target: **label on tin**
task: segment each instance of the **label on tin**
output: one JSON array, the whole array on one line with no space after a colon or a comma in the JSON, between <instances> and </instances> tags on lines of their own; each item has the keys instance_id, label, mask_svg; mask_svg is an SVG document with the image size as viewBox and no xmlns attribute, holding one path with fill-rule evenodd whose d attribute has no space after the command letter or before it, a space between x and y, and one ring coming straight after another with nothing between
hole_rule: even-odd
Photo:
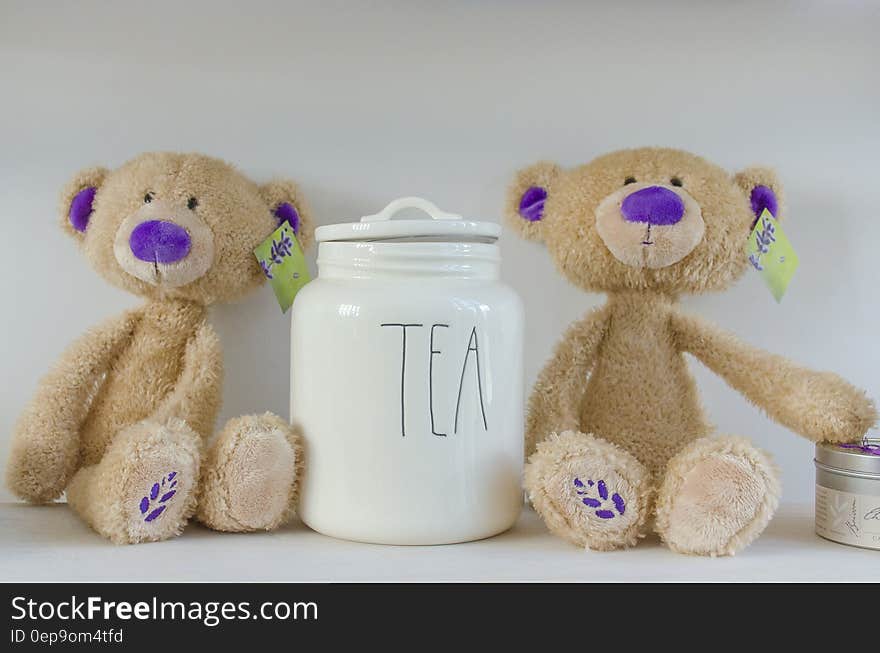
<instances>
[{"instance_id":1,"label":"label on tin","mask_svg":"<svg viewBox=\"0 0 880 653\"><path fill-rule=\"evenodd\" d=\"M816 514L816 533L828 539L847 544L876 549L880 549L880 496L864 495L838 491L817 485L815 498Z\"/></svg>"}]
</instances>

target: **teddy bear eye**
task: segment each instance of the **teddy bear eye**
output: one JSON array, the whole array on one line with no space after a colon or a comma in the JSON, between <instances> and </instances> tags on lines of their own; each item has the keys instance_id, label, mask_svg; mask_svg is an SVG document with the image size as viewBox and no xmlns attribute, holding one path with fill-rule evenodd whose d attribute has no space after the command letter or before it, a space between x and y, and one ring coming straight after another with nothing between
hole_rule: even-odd
<instances>
[{"instance_id":1,"label":"teddy bear eye","mask_svg":"<svg viewBox=\"0 0 880 653\"><path fill-rule=\"evenodd\" d=\"M628 185L636 182L635 178L631 176L627 176L623 184Z\"/></svg>"},{"instance_id":2,"label":"teddy bear eye","mask_svg":"<svg viewBox=\"0 0 880 653\"><path fill-rule=\"evenodd\" d=\"M683 183L681 179L677 177L672 177L670 180L670 184L673 186L680 187L684 184Z\"/></svg>"},{"instance_id":3,"label":"teddy bear eye","mask_svg":"<svg viewBox=\"0 0 880 653\"><path fill-rule=\"evenodd\" d=\"M153 193L149 192L147 192L144 196L144 203L151 203L154 197Z\"/></svg>"},{"instance_id":4,"label":"teddy bear eye","mask_svg":"<svg viewBox=\"0 0 880 653\"><path fill-rule=\"evenodd\" d=\"M194 210L198 206L198 202L197 198L193 197L190 197L187 203L187 205L190 210Z\"/></svg>"}]
</instances>

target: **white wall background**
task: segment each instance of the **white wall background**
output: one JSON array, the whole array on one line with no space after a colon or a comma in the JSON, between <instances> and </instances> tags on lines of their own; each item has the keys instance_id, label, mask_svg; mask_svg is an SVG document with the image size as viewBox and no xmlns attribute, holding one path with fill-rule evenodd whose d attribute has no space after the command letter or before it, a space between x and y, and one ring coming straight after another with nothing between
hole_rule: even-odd
<instances>
[{"instance_id":1,"label":"white wall background","mask_svg":"<svg viewBox=\"0 0 880 653\"><path fill-rule=\"evenodd\" d=\"M801 258L801 268L780 307L752 274L726 294L687 299L687 305L757 344L818 368L834 369L880 398L877 249L880 244L880 83L880 10L876 3L602 3L498 2L321 3L7 2L0 2L0 251L2 394L0 398L0 456L5 459L12 424L40 377L72 338L91 324L138 302L97 278L56 225L56 193L74 171L89 164L118 165L139 151L153 149L199 150L231 160L257 179L286 174L300 182L322 224L356 218L405 193L431 197L441 206L479 219L499 220L505 186L515 169L543 157L574 165L610 149L647 144L680 146L706 156L732 170L758 161L778 167L789 193L788 233ZM287 415L289 326L267 288L237 305L218 308L213 317L225 343L228 373L223 416L268 409ZM504 238L504 275L522 293L528 312L527 381L530 385L564 326L603 298L576 290L559 277L540 246ZM768 421L706 370L694 365L709 412L721 429L748 435L774 453L783 468L788 499L808 500L812 491L811 445Z\"/></svg>"}]
</instances>

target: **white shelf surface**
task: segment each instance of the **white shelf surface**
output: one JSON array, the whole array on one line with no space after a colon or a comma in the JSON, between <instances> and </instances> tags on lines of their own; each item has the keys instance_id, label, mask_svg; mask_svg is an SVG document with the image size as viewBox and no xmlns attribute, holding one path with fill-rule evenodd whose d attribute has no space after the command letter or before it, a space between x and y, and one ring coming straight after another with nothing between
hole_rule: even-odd
<instances>
[{"instance_id":1,"label":"white shelf surface","mask_svg":"<svg viewBox=\"0 0 880 653\"><path fill-rule=\"evenodd\" d=\"M784 504L764 534L746 550L732 558L703 558L678 555L663 547L656 537L650 536L633 549L605 553L584 551L550 535L533 510L525 509L514 529L491 539L463 544L432 547L405 547L359 544L323 536L296 522L276 532L253 534L217 534L192 522L178 539L134 546L114 546L90 530L63 504L39 507L8 503L0 505L0 581L311 581L315 582L408 581L865 581L880 581L880 552L844 546L821 539L813 533L812 505Z\"/></svg>"}]
</instances>

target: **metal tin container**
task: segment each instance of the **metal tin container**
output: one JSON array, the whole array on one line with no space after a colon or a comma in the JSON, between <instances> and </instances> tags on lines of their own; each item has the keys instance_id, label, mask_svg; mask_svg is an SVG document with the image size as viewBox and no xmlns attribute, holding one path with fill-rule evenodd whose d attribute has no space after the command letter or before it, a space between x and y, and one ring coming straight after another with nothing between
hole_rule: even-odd
<instances>
[{"instance_id":1,"label":"metal tin container","mask_svg":"<svg viewBox=\"0 0 880 653\"><path fill-rule=\"evenodd\" d=\"M822 537L843 544L880 550L880 439L867 439L860 443L848 444L817 444L815 460L816 474L815 517L817 534Z\"/></svg>"}]
</instances>

